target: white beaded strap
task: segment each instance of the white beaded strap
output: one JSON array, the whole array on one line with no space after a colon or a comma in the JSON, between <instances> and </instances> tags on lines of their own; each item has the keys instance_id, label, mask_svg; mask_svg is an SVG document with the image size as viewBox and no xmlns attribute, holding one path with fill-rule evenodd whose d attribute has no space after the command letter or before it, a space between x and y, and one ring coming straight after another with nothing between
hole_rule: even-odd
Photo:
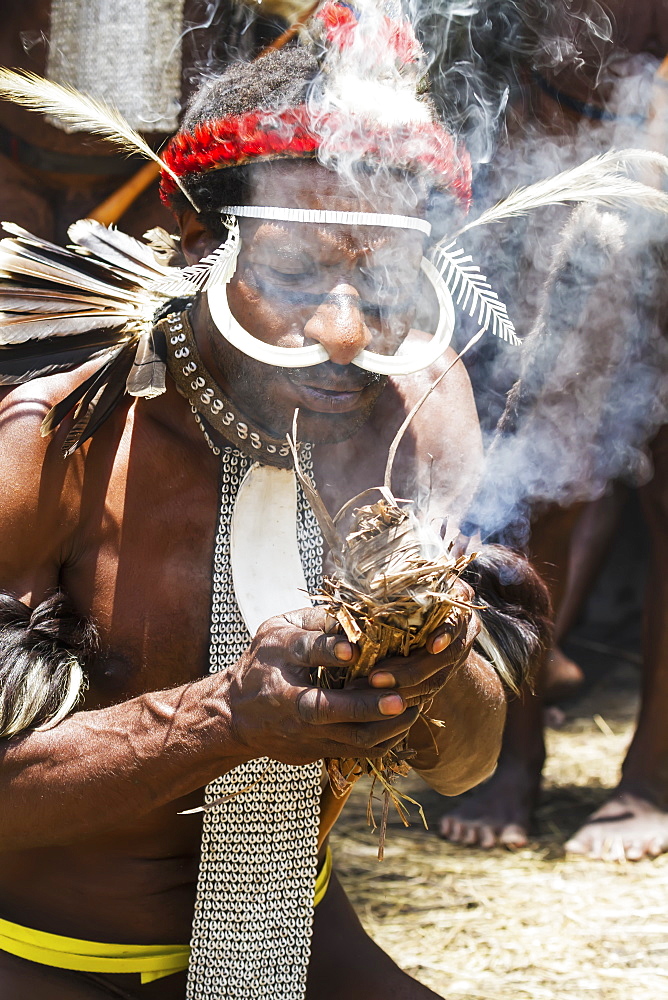
<instances>
[{"instance_id":1,"label":"white beaded strap","mask_svg":"<svg viewBox=\"0 0 668 1000\"><path fill-rule=\"evenodd\" d=\"M283 221L291 221L304 223L375 226L388 228L392 227L419 231L430 237L432 225L425 220L416 217L400 215L358 212L350 212L280 207L235 205L236 206L225 206L220 210L220 214Z\"/></svg>"}]
</instances>

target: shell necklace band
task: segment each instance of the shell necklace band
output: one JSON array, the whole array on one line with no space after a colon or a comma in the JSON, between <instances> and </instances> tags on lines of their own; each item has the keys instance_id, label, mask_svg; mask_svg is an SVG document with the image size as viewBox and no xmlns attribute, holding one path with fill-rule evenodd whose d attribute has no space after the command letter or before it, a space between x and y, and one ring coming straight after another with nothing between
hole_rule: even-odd
<instances>
[{"instance_id":1,"label":"shell necklace band","mask_svg":"<svg viewBox=\"0 0 668 1000\"><path fill-rule=\"evenodd\" d=\"M220 449L211 438L202 418L227 441L253 460L287 470L292 467L292 460L286 440L272 437L261 430L223 393L201 359L187 312L171 314L157 324L157 328L164 334L167 350L167 366L179 392L190 404L194 416L210 448L216 456L220 456Z\"/></svg>"}]
</instances>

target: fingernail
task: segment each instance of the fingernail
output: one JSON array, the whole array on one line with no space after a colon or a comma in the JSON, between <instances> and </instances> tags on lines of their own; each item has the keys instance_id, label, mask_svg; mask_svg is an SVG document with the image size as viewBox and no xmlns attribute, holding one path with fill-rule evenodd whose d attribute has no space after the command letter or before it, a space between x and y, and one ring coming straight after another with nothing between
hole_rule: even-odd
<instances>
[{"instance_id":1,"label":"fingernail","mask_svg":"<svg viewBox=\"0 0 668 1000\"><path fill-rule=\"evenodd\" d=\"M452 636L448 633L444 633L436 638L432 643L432 653L437 654L443 651L451 642Z\"/></svg>"},{"instance_id":2,"label":"fingernail","mask_svg":"<svg viewBox=\"0 0 668 1000\"><path fill-rule=\"evenodd\" d=\"M334 654L337 659L344 661L351 661L353 654L353 650L351 644L346 641L339 641L334 646Z\"/></svg>"},{"instance_id":3,"label":"fingernail","mask_svg":"<svg viewBox=\"0 0 668 1000\"><path fill-rule=\"evenodd\" d=\"M379 699L379 706L380 712L384 715L397 715L402 713L404 709L403 699L398 695L386 695Z\"/></svg>"},{"instance_id":4,"label":"fingernail","mask_svg":"<svg viewBox=\"0 0 668 1000\"><path fill-rule=\"evenodd\" d=\"M370 682L372 686L380 688L392 688L396 686L396 682L394 677L391 673L379 671L381 672L374 673L370 678Z\"/></svg>"}]
</instances>

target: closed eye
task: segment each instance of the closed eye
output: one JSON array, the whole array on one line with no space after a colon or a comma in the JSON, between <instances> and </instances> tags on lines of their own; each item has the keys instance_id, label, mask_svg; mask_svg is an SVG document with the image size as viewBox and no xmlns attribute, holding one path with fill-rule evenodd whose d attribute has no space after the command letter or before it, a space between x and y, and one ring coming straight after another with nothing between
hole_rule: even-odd
<instances>
[{"instance_id":1,"label":"closed eye","mask_svg":"<svg viewBox=\"0 0 668 1000\"><path fill-rule=\"evenodd\" d=\"M264 273L267 280L276 284L288 287L297 287L313 279L313 271L289 271L276 269L267 265L263 265L260 270Z\"/></svg>"}]
</instances>

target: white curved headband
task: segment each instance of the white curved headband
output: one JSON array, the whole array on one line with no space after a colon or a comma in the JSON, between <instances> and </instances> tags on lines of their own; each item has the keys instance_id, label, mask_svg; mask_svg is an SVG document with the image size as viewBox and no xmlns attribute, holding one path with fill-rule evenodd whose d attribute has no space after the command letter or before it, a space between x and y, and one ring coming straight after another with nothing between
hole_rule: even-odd
<instances>
[{"instance_id":1,"label":"white curved headband","mask_svg":"<svg viewBox=\"0 0 668 1000\"><path fill-rule=\"evenodd\" d=\"M423 219L411 216L377 213L336 211L265 206L224 206L220 211L221 215L233 215L243 217L306 223L375 226L387 228L400 228L419 231L430 237L432 228L431 224Z\"/></svg>"},{"instance_id":2,"label":"white curved headband","mask_svg":"<svg viewBox=\"0 0 668 1000\"><path fill-rule=\"evenodd\" d=\"M386 375L412 374L429 366L437 360L449 346L454 328L454 309L452 299L435 266L423 256L420 268L434 288L439 306L439 318L437 328L430 341L406 354L384 355L363 349L351 362L357 366L371 372ZM286 348L265 343L246 331L231 313L227 298L227 286L218 284L207 288L208 305L212 320L223 336L235 347L251 358L276 367L297 368L313 366L328 361L329 356L325 348L319 344L302 347Z\"/></svg>"}]
</instances>

